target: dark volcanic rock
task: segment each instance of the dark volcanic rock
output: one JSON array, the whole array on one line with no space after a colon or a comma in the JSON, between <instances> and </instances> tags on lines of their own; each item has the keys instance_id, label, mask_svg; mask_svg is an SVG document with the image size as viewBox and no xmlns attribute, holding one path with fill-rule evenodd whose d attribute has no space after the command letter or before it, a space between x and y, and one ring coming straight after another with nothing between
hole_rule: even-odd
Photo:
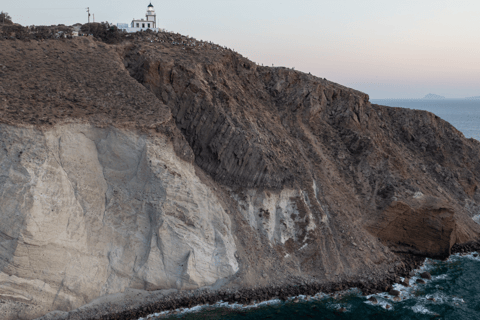
<instances>
[{"instance_id":1,"label":"dark volcanic rock","mask_svg":"<svg viewBox=\"0 0 480 320\"><path fill-rule=\"evenodd\" d=\"M367 299L374 304L377 304L378 302L378 301L375 297L371 297Z\"/></svg>"},{"instance_id":2,"label":"dark volcanic rock","mask_svg":"<svg viewBox=\"0 0 480 320\"><path fill-rule=\"evenodd\" d=\"M396 290L391 290L390 289L389 294L393 296L398 296L400 295L400 291Z\"/></svg>"}]
</instances>

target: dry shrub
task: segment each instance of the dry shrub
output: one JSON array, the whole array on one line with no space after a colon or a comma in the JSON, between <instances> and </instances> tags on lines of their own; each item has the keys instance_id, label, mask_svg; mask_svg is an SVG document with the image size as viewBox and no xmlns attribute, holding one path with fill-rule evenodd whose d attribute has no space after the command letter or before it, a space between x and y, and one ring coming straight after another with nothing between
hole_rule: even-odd
<instances>
[{"instance_id":1,"label":"dry shrub","mask_svg":"<svg viewBox=\"0 0 480 320\"><path fill-rule=\"evenodd\" d=\"M124 39L126 34L115 26L110 26L106 23L89 23L85 24L81 27L81 31L87 34L90 34L104 42L112 44L120 42Z\"/></svg>"}]
</instances>

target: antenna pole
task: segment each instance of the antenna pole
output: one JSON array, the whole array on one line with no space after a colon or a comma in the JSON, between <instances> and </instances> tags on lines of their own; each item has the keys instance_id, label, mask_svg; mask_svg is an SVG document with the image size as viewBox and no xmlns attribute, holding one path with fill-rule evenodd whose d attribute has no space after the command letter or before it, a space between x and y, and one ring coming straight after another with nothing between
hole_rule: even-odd
<instances>
[{"instance_id":1,"label":"antenna pole","mask_svg":"<svg viewBox=\"0 0 480 320\"><path fill-rule=\"evenodd\" d=\"M89 7L86 8L88 15L88 23L90 23L90 14Z\"/></svg>"}]
</instances>

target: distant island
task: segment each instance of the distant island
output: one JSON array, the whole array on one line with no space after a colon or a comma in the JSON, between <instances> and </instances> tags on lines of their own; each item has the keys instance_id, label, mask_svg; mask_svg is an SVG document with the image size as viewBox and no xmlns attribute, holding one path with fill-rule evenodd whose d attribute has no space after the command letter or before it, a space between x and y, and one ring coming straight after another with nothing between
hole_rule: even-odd
<instances>
[{"instance_id":1,"label":"distant island","mask_svg":"<svg viewBox=\"0 0 480 320\"><path fill-rule=\"evenodd\" d=\"M446 97L435 94L430 93L426 95L423 99L446 99L444 98Z\"/></svg>"},{"instance_id":2,"label":"distant island","mask_svg":"<svg viewBox=\"0 0 480 320\"><path fill-rule=\"evenodd\" d=\"M474 96L472 97L466 97L465 99L471 100L474 99L480 99L480 96Z\"/></svg>"}]
</instances>

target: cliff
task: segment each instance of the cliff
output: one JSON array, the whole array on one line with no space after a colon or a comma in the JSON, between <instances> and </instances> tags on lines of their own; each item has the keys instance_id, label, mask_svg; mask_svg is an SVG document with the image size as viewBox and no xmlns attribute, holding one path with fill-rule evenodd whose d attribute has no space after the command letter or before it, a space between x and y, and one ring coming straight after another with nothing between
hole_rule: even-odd
<instances>
[{"instance_id":1,"label":"cliff","mask_svg":"<svg viewBox=\"0 0 480 320\"><path fill-rule=\"evenodd\" d=\"M136 292L169 296L173 291L207 288L221 292L217 298L246 301L242 295L224 293L255 288L283 288L290 285L309 285L308 290L359 284L367 291L385 287L399 275L409 271L416 256L443 258L450 254L452 246L479 239L480 143L466 138L451 125L428 112L373 105L366 94L308 74L284 68L261 67L229 49L174 34L145 34L111 45L90 38L38 41L0 40L2 59L0 69L0 142L0 217L0 279L0 312L8 319L31 319L56 310L48 318L85 317L78 308L104 295ZM268 289L258 300L280 293ZM137 314L145 314L154 310L146 308Z\"/></svg>"}]
</instances>

